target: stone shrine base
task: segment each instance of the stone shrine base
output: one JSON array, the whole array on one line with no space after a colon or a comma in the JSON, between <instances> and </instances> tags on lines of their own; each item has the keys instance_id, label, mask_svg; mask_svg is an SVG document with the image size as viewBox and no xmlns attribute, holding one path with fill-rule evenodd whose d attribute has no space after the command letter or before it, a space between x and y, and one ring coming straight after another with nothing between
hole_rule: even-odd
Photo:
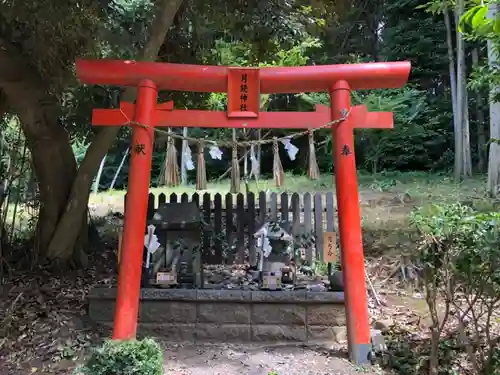
<instances>
[{"instance_id":1,"label":"stone shrine base","mask_svg":"<svg viewBox=\"0 0 500 375\"><path fill-rule=\"evenodd\" d=\"M165 289L141 289L138 331L139 335L156 337L165 341L176 342L289 342L315 344L342 343L346 340L344 297L343 292L273 291L209 290ZM98 288L90 291L90 318L95 322L110 327L113 323L116 288Z\"/></svg>"}]
</instances>

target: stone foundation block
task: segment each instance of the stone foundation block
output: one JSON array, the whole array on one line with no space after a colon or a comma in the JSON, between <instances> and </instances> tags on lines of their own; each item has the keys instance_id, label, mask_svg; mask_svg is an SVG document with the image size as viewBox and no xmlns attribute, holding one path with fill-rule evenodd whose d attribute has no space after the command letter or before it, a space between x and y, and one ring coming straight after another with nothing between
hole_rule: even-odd
<instances>
[{"instance_id":1,"label":"stone foundation block","mask_svg":"<svg viewBox=\"0 0 500 375\"><path fill-rule=\"evenodd\" d=\"M344 326L346 323L345 309L343 305L330 305L317 304L313 305L308 305L307 308L308 325L329 326Z\"/></svg>"},{"instance_id":2,"label":"stone foundation block","mask_svg":"<svg viewBox=\"0 0 500 375\"><path fill-rule=\"evenodd\" d=\"M307 334L305 326L288 325L252 325L252 341L269 342L307 342Z\"/></svg>"},{"instance_id":3,"label":"stone foundation block","mask_svg":"<svg viewBox=\"0 0 500 375\"><path fill-rule=\"evenodd\" d=\"M306 325L306 310L305 306L297 304L268 304L264 303L262 304L254 304L252 307L252 324L270 324L293 325Z\"/></svg>"},{"instance_id":4,"label":"stone foundation block","mask_svg":"<svg viewBox=\"0 0 500 375\"><path fill-rule=\"evenodd\" d=\"M251 304L231 303L200 303L198 306L198 310L197 321L201 323L230 324L250 324L251 310Z\"/></svg>"},{"instance_id":5,"label":"stone foundation block","mask_svg":"<svg viewBox=\"0 0 500 375\"><path fill-rule=\"evenodd\" d=\"M337 327L327 326L308 326L307 331L307 341L310 343L331 343L329 342L338 343L342 343L347 342L347 331L346 327L341 326Z\"/></svg>"},{"instance_id":6,"label":"stone foundation block","mask_svg":"<svg viewBox=\"0 0 500 375\"><path fill-rule=\"evenodd\" d=\"M251 341L251 330L249 324L220 324L198 323L196 326L196 342L247 342Z\"/></svg>"},{"instance_id":7,"label":"stone foundation block","mask_svg":"<svg viewBox=\"0 0 500 375\"><path fill-rule=\"evenodd\" d=\"M142 289L140 297L138 335L157 337L170 342L254 342L341 343L346 341L345 314L342 293L297 291L272 291L205 290L160 289ZM92 320L106 327L112 327L114 316L116 289L96 288L91 291L89 313Z\"/></svg>"},{"instance_id":8,"label":"stone foundation block","mask_svg":"<svg viewBox=\"0 0 500 375\"><path fill-rule=\"evenodd\" d=\"M147 323L158 323L160 324L165 322L174 323L196 323L197 319L197 304L194 302L181 302L175 301L167 303L157 300L141 304L139 321Z\"/></svg>"},{"instance_id":9,"label":"stone foundation block","mask_svg":"<svg viewBox=\"0 0 500 375\"><path fill-rule=\"evenodd\" d=\"M139 323L138 328L138 332L141 336L146 337L157 337L163 340L171 342L194 342L196 338L196 324L170 324L166 323L162 324L154 323Z\"/></svg>"}]
</instances>

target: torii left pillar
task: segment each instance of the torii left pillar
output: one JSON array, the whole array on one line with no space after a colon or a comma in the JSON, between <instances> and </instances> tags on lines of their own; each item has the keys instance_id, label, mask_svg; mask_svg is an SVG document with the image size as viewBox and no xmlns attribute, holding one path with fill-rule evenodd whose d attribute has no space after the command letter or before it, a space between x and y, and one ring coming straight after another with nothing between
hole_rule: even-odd
<instances>
[{"instance_id":1,"label":"torii left pillar","mask_svg":"<svg viewBox=\"0 0 500 375\"><path fill-rule=\"evenodd\" d=\"M119 267L118 286L113 333L113 339L122 340L132 339L136 337L138 311L144 242L143 230L133 230L133 228L143 228L146 221L147 211L147 202L151 173L152 156L154 135L154 126L156 121L157 99L158 94L156 85L150 80L144 80L139 83L137 91L137 99L133 121L135 125L132 128L132 144L134 148L131 154L125 215L123 245Z\"/></svg>"}]
</instances>

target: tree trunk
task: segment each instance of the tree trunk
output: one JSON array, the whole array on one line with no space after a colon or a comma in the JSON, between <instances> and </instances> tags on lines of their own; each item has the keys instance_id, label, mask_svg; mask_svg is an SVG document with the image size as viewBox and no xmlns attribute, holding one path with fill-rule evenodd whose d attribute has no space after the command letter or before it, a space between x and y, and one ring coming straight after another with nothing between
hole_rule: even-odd
<instances>
[{"instance_id":1,"label":"tree trunk","mask_svg":"<svg viewBox=\"0 0 500 375\"><path fill-rule=\"evenodd\" d=\"M107 153L102 160L99 166L98 172L94 183L94 194L97 194L99 191L100 181L104 167L107 155Z\"/></svg>"},{"instance_id":2,"label":"tree trunk","mask_svg":"<svg viewBox=\"0 0 500 375\"><path fill-rule=\"evenodd\" d=\"M47 91L45 82L35 73L33 68L27 65L21 53L6 41L0 39L0 86L7 99L10 110L19 116L22 129L25 135L32 158L33 164L40 188L41 209L38 224L38 244L39 248L43 253L48 246L63 212L77 167L75 158L66 132L58 122L57 102Z\"/></svg>"},{"instance_id":3,"label":"tree trunk","mask_svg":"<svg viewBox=\"0 0 500 375\"><path fill-rule=\"evenodd\" d=\"M461 149L460 140L462 138L455 135L460 134L459 119L457 108L457 73L455 67L455 57L453 43L452 29L449 9L445 7L443 10L443 14L445 23L449 67L450 83L452 102L452 109L454 130L455 148L455 155L454 159L455 163L454 169L455 175L455 179L460 179L460 172L462 168L461 163L461 159L459 156L459 150Z\"/></svg>"},{"instance_id":4,"label":"tree trunk","mask_svg":"<svg viewBox=\"0 0 500 375\"><path fill-rule=\"evenodd\" d=\"M59 125L57 116L46 116L43 107L30 110L28 105L24 105L24 110L20 108L17 112L21 121L21 125L26 136L39 186L41 202L41 209L38 221L39 226L37 231L38 235L37 242L42 254L51 258L48 247L63 212L71 188L71 184L76 174L77 164L66 131Z\"/></svg>"},{"instance_id":5,"label":"tree trunk","mask_svg":"<svg viewBox=\"0 0 500 375\"><path fill-rule=\"evenodd\" d=\"M456 83L455 111L456 117L454 125L455 153L455 165L454 176L456 181L460 180L462 176L463 166L463 142L462 125L464 112L462 104L463 100L463 94L462 87L460 83L463 78L462 73L463 69L461 64L462 60L459 54L461 51L463 54L463 49L459 50L460 45L464 46L458 30L456 30L457 52L457 65L455 81ZM458 13L457 9L455 9L455 20L460 13Z\"/></svg>"},{"instance_id":6,"label":"tree trunk","mask_svg":"<svg viewBox=\"0 0 500 375\"><path fill-rule=\"evenodd\" d=\"M49 246L49 253L55 257L68 259L78 239L79 228L87 212L88 201L93 178L102 159L118 135L119 127L107 127L98 132L89 147L74 180L64 214L58 224L57 228ZM175 16L183 1L184 0L163 0L158 5L156 16L150 30L150 36L147 44L141 52L138 60L156 60L159 50L162 45L168 30L172 24ZM130 88L125 91L122 100L127 101L134 101L136 88Z\"/></svg>"},{"instance_id":7,"label":"tree trunk","mask_svg":"<svg viewBox=\"0 0 500 375\"><path fill-rule=\"evenodd\" d=\"M500 103L498 100L498 96L500 93L500 89L497 87L490 87L491 92L491 96L489 108L490 116L490 136L489 155L488 172L487 191L493 196L498 196L500 192L500 108ZM488 40L488 61L490 69L498 69L498 52L491 40ZM498 11L498 4L490 2L488 12L488 18L495 19Z\"/></svg>"},{"instance_id":8,"label":"tree trunk","mask_svg":"<svg viewBox=\"0 0 500 375\"><path fill-rule=\"evenodd\" d=\"M486 170L486 154L485 150L486 144L486 138L485 121L483 109L483 100L482 93L479 89L476 92L476 110L477 132L477 151L478 157L477 170L482 173ZM475 47L472 52L472 61L474 66L477 66L479 63L479 48Z\"/></svg>"},{"instance_id":9,"label":"tree trunk","mask_svg":"<svg viewBox=\"0 0 500 375\"><path fill-rule=\"evenodd\" d=\"M457 29L456 33L457 41L457 75L456 79L457 87L456 107L457 113L457 120L455 138L455 179L459 180L464 176L470 176L472 173L472 164L471 160L468 112L468 99L466 83L465 43L463 35ZM457 0L455 19L457 20L464 12L464 0Z\"/></svg>"},{"instance_id":10,"label":"tree trunk","mask_svg":"<svg viewBox=\"0 0 500 375\"><path fill-rule=\"evenodd\" d=\"M462 173L463 177L472 177L472 156L470 138L470 123L469 118L468 99L468 95L466 86L467 82L465 77L463 83L464 89L464 101L462 104L464 107L464 117L462 133L463 137L463 143L462 141L463 149L462 155L463 159L463 171Z\"/></svg>"},{"instance_id":11,"label":"tree trunk","mask_svg":"<svg viewBox=\"0 0 500 375\"><path fill-rule=\"evenodd\" d=\"M109 190L113 190L117 179L122 168L130 150L130 147L128 147L124 153L120 163L114 176L109 188Z\"/></svg>"}]
</instances>

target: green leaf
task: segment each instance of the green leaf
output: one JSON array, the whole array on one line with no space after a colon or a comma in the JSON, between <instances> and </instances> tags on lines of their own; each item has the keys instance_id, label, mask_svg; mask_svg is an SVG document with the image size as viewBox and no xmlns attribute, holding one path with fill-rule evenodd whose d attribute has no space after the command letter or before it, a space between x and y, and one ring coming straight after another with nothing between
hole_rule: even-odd
<instances>
[{"instance_id":1,"label":"green leaf","mask_svg":"<svg viewBox=\"0 0 500 375\"><path fill-rule=\"evenodd\" d=\"M459 32L463 32L463 27L466 25L471 25L472 27L472 20L476 15L479 12L484 8L485 8L487 12L487 6L483 5L479 5L473 7L464 13L460 19L459 22L458 28ZM483 14L483 18L484 20L484 16Z\"/></svg>"},{"instance_id":2,"label":"green leaf","mask_svg":"<svg viewBox=\"0 0 500 375\"><path fill-rule=\"evenodd\" d=\"M496 33L500 33L500 17L496 17L496 18L493 24L493 31Z\"/></svg>"},{"instance_id":3,"label":"green leaf","mask_svg":"<svg viewBox=\"0 0 500 375\"><path fill-rule=\"evenodd\" d=\"M415 9L422 10L423 10L428 13L435 14L439 14L443 12L443 5L441 1L439 0L434 0L427 3L416 6Z\"/></svg>"},{"instance_id":4,"label":"green leaf","mask_svg":"<svg viewBox=\"0 0 500 375\"><path fill-rule=\"evenodd\" d=\"M472 18L471 23L473 28L477 28L478 27L486 22L487 22L486 15L488 10L486 6L482 6L475 14Z\"/></svg>"}]
</instances>

